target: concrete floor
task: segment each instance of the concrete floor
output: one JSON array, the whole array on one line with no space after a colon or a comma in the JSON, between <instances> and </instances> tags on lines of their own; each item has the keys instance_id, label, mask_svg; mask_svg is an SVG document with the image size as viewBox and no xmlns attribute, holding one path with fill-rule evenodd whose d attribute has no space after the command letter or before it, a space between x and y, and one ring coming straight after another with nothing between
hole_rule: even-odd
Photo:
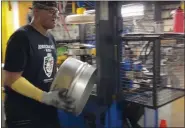
<instances>
[{"instance_id":1,"label":"concrete floor","mask_svg":"<svg viewBox=\"0 0 185 128\"><path fill-rule=\"evenodd\" d=\"M181 128L185 127L185 118L184 116L185 112L184 107L185 105L184 100L185 98L184 97L171 103L165 106L160 108L158 112L159 112L159 125L161 119L165 119L167 122L167 126L170 127L183 127ZM154 115L151 115L155 112L152 110L147 109L148 113L146 114L147 116L147 121L146 119L147 127L153 127L154 125ZM140 125L143 126L144 126L144 122L143 117L142 117L139 122ZM2 120L2 128L4 125L4 121ZM3 113L2 114L2 118L3 120ZM1 110L3 111L3 109Z\"/></svg>"},{"instance_id":2,"label":"concrete floor","mask_svg":"<svg viewBox=\"0 0 185 128\"><path fill-rule=\"evenodd\" d=\"M185 116L185 112L184 108L185 106L184 100L185 98L184 97L176 101L171 104L170 103L171 108L170 115L170 119L169 124L168 122L169 127L185 127L185 119L184 114ZM167 118L167 115L163 114L165 115L161 115L161 117L166 118Z\"/></svg>"},{"instance_id":3,"label":"concrete floor","mask_svg":"<svg viewBox=\"0 0 185 128\"><path fill-rule=\"evenodd\" d=\"M184 97L182 98L177 100L158 109L158 113L159 117L158 123L160 124L160 122L162 119L166 120L168 128L169 127L180 127L184 128L185 126L185 116L184 118L185 111L184 109L185 105L184 100L185 98ZM154 113L154 111L150 109L146 109L146 124L145 126L148 127L154 127L154 120L155 122L154 116L155 118ZM144 117L142 117L139 122L140 125L143 126L144 126L144 121Z\"/></svg>"}]
</instances>

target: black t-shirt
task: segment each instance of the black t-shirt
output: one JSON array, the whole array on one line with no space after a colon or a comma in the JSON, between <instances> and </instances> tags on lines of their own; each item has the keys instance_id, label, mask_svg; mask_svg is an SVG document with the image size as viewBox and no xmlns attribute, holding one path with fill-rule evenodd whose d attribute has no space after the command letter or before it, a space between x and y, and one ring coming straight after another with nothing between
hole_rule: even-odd
<instances>
[{"instance_id":1,"label":"black t-shirt","mask_svg":"<svg viewBox=\"0 0 185 128\"><path fill-rule=\"evenodd\" d=\"M44 91L49 91L52 82L56 73L56 52L55 41L52 35L48 33L46 37L40 33L30 25L27 25L20 28L15 32L13 34L8 41L5 61L5 65L4 69L11 72L23 72L22 76L26 78L30 82L37 87ZM57 118L57 112L56 108L38 102L32 99L17 93L11 89L5 86L6 99L5 100L5 109L6 115L9 120L19 120L25 119L23 120L29 119L27 120L38 119L51 120Z\"/></svg>"}]
</instances>

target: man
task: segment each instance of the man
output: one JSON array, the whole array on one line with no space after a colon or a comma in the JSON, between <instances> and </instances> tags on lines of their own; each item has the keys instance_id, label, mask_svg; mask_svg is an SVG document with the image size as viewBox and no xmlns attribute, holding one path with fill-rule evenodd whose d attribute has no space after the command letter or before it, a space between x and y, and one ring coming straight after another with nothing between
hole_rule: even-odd
<instances>
[{"instance_id":1,"label":"man","mask_svg":"<svg viewBox=\"0 0 185 128\"><path fill-rule=\"evenodd\" d=\"M6 54L5 65L4 69L5 71L5 92L6 94L5 103L6 123L8 128L60 128L57 113L57 108L70 112L74 109L73 101L69 98L65 97L66 91L65 89L58 91L58 90L50 92L49 91L52 81L56 73L56 55L55 42L53 36L46 31L50 29L54 28L58 12L57 7L57 3L53 1L34 1L32 9L33 17L31 23L20 28L15 32L13 33L8 42Z\"/></svg>"}]
</instances>

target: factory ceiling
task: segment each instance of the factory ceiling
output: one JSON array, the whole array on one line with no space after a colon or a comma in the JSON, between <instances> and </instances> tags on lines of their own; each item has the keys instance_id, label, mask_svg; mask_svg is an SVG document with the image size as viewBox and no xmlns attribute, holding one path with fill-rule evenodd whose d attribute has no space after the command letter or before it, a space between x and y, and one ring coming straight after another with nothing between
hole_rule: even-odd
<instances>
[{"instance_id":1,"label":"factory ceiling","mask_svg":"<svg viewBox=\"0 0 185 128\"><path fill-rule=\"evenodd\" d=\"M65 13L66 15L71 14L72 14L72 1L67 1L67 4L65 9ZM180 4L180 1L160 1L160 5L164 5L175 4ZM85 1L84 3L84 7L88 10L94 9L95 7L90 3L92 2ZM123 4L131 4L136 3L136 1L124 1ZM151 4L152 3L156 1L147 1L147 4ZM140 3L144 3L142 2L146 3L146 1L137 1L137 4L139 2ZM78 7L76 2L75 1L76 9Z\"/></svg>"}]
</instances>

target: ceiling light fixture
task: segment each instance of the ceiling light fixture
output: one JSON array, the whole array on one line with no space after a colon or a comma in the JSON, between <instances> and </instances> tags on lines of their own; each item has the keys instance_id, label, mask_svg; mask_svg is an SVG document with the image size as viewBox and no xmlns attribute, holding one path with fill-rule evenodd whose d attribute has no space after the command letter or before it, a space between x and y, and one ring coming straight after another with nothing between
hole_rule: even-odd
<instances>
[{"instance_id":1,"label":"ceiling light fixture","mask_svg":"<svg viewBox=\"0 0 185 128\"><path fill-rule=\"evenodd\" d=\"M122 18L123 17L128 17L139 16L143 16L144 14L144 5L142 4L130 4L128 5L123 5L121 9Z\"/></svg>"}]
</instances>

